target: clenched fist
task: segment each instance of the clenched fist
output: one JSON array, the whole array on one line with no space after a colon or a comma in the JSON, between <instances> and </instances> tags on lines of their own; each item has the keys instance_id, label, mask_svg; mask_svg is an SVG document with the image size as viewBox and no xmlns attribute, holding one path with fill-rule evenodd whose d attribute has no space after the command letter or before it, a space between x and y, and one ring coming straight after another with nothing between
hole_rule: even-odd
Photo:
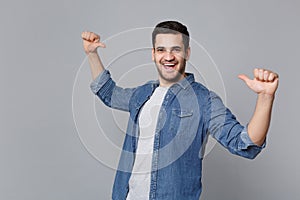
<instances>
[{"instance_id":1,"label":"clenched fist","mask_svg":"<svg viewBox=\"0 0 300 200\"><path fill-rule=\"evenodd\" d=\"M85 53L87 54L96 52L98 47L99 47L105 48L106 47L104 43L100 42L100 36L92 32L84 31L86 32L82 32L81 36L83 40L83 45Z\"/></svg>"}]
</instances>

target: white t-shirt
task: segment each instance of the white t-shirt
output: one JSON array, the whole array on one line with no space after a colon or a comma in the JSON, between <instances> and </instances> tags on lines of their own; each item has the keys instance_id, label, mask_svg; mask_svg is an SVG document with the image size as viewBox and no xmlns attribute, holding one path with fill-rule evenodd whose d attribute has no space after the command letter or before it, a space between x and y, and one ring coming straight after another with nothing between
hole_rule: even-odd
<instances>
[{"instance_id":1,"label":"white t-shirt","mask_svg":"<svg viewBox=\"0 0 300 200\"><path fill-rule=\"evenodd\" d=\"M150 98L143 107L139 116L139 123L140 133L137 147L136 156L132 172L129 182L129 192L127 196L127 200L148 200L149 196L151 176L152 158L155 132L158 116L164 97L168 89L167 87L157 87Z\"/></svg>"}]
</instances>

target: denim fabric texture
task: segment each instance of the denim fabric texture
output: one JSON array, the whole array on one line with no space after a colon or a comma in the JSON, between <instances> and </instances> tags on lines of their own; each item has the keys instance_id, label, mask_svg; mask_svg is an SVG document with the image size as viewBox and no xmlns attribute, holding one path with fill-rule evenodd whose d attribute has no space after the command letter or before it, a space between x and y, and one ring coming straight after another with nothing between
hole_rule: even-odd
<instances>
[{"instance_id":1,"label":"denim fabric texture","mask_svg":"<svg viewBox=\"0 0 300 200\"><path fill-rule=\"evenodd\" d=\"M187 73L186 78L172 85L167 92L163 101L158 117L157 125L154 138L150 189L149 200L198 200L202 190L201 178L202 172L202 161L204 153L204 148L209 134L215 138L218 142L232 153L246 158L253 159L265 147L265 143L261 146L255 145L248 136L247 127L241 125L236 119L229 109L225 107L219 96L213 92L208 90L205 86L195 81L193 74ZM150 81L143 85L135 88L121 88L113 81L108 70L104 70L91 84L91 88L94 94L96 95L109 107L129 112L129 119L126 134L120 159L114 182L112 197L113 200L125 200L128 192L128 185L134 162L139 134L138 118L140 110L144 104L150 97L155 89L159 85L159 81Z\"/></svg>"}]
</instances>

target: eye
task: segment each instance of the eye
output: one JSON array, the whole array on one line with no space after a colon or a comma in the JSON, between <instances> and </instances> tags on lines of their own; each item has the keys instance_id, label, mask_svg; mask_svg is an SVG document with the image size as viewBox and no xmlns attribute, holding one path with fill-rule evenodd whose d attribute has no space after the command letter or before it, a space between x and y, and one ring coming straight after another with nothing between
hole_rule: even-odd
<instances>
[{"instance_id":1,"label":"eye","mask_svg":"<svg viewBox=\"0 0 300 200\"><path fill-rule=\"evenodd\" d=\"M155 51L160 52L164 52L165 49L161 47L159 47L155 49L157 50Z\"/></svg>"},{"instance_id":2,"label":"eye","mask_svg":"<svg viewBox=\"0 0 300 200\"><path fill-rule=\"evenodd\" d=\"M176 53L180 53L182 49L179 47L175 47L171 50Z\"/></svg>"}]
</instances>

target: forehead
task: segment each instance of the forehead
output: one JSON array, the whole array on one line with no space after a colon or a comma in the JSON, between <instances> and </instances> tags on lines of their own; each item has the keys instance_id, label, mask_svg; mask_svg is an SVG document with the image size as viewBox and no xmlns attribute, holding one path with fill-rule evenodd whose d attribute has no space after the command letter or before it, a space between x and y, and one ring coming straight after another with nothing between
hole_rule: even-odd
<instances>
[{"instance_id":1,"label":"forehead","mask_svg":"<svg viewBox=\"0 0 300 200\"><path fill-rule=\"evenodd\" d=\"M155 47L161 46L164 47L183 46L182 47L184 46L183 41L182 34L157 34L155 40Z\"/></svg>"}]
</instances>

